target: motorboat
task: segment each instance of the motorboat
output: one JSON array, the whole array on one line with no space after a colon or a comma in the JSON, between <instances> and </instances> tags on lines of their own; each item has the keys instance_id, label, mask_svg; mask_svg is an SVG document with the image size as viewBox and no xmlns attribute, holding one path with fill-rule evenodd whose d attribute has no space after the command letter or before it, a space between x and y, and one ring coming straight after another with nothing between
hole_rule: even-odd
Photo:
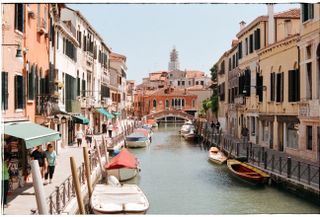
<instances>
[{"instance_id":1,"label":"motorboat","mask_svg":"<svg viewBox=\"0 0 320 217\"><path fill-rule=\"evenodd\" d=\"M121 184L113 180L117 179L113 176L108 176L108 184L98 184L94 187L90 201L91 208L94 214L145 214L149 207L149 203L147 198L141 189L137 185L131 184Z\"/></svg>"},{"instance_id":2,"label":"motorboat","mask_svg":"<svg viewBox=\"0 0 320 217\"><path fill-rule=\"evenodd\" d=\"M140 127L147 130L148 130L149 133L152 137L153 134L152 125L146 124L145 124Z\"/></svg>"},{"instance_id":3,"label":"motorboat","mask_svg":"<svg viewBox=\"0 0 320 217\"><path fill-rule=\"evenodd\" d=\"M151 135L149 130L144 128L137 128L136 130L135 128L133 132L139 133L143 133L145 136L149 138L149 139L151 143Z\"/></svg>"},{"instance_id":4,"label":"motorboat","mask_svg":"<svg viewBox=\"0 0 320 217\"><path fill-rule=\"evenodd\" d=\"M139 172L139 163L135 156L129 152L126 148L123 148L116 156L112 158L110 162L105 165L105 169L107 170L108 175L110 175L114 176L120 181L125 181L134 178Z\"/></svg>"},{"instance_id":5,"label":"motorboat","mask_svg":"<svg viewBox=\"0 0 320 217\"><path fill-rule=\"evenodd\" d=\"M148 137L144 134L140 132L135 132L133 133L132 133L126 137L126 146L130 148L136 148L145 147L149 145L150 143L150 141Z\"/></svg>"},{"instance_id":6,"label":"motorboat","mask_svg":"<svg viewBox=\"0 0 320 217\"><path fill-rule=\"evenodd\" d=\"M213 162L217 164L221 164L220 165L226 162L227 160L227 158L225 154L216 147L211 147L209 150L208 159Z\"/></svg>"},{"instance_id":7,"label":"motorboat","mask_svg":"<svg viewBox=\"0 0 320 217\"><path fill-rule=\"evenodd\" d=\"M195 129L189 129L191 130L187 133L183 134L184 139L189 140L193 140L196 136Z\"/></svg>"},{"instance_id":8,"label":"motorboat","mask_svg":"<svg viewBox=\"0 0 320 217\"><path fill-rule=\"evenodd\" d=\"M245 163L238 161L239 160L229 159L231 160L227 160L227 165L232 174L236 176L235 177L239 178L242 180L251 184L257 185L258 184L263 184L267 183L267 182L270 177L268 174L257 168Z\"/></svg>"},{"instance_id":9,"label":"motorboat","mask_svg":"<svg viewBox=\"0 0 320 217\"><path fill-rule=\"evenodd\" d=\"M195 131L195 126L191 123L186 123L181 127L180 131L179 131L182 136L185 134L187 134L191 131L193 131L191 130Z\"/></svg>"}]
</instances>

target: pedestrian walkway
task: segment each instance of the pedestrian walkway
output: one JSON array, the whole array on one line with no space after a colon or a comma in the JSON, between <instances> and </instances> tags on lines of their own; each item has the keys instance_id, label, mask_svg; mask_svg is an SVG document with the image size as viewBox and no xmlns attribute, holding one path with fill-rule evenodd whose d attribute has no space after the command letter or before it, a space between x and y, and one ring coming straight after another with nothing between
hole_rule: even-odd
<instances>
[{"instance_id":1,"label":"pedestrian walkway","mask_svg":"<svg viewBox=\"0 0 320 217\"><path fill-rule=\"evenodd\" d=\"M57 163L52 183L44 186L45 196L46 198L54 191L56 186L58 186L62 183L69 177L71 173L70 164L70 156L74 157L78 166L82 165L83 159L83 148L79 148L75 145L76 146L69 146L61 150L59 154L57 159ZM36 198L34 192L33 183L28 183L22 188L17 189L13 194L13 196L8 196L9 207L4 209L4 214L9 215L17 215L15 214L26 215L31 214L31 209L37 209Z\"/></svg>"}]
</instances>

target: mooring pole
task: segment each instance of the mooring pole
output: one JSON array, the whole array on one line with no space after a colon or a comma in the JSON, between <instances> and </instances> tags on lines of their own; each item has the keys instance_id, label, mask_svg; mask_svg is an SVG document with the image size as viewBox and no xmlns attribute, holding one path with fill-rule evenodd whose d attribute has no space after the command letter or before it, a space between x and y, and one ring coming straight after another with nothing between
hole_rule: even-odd
<instances>
[{"instance_id":1,"label":"mooring pole","mask_svg":"<svg viewBox=\"0 0 320 217\"><path fill-rule=\"evenodd\" d=\"M89 197L90 199L93 191L92 188L91 177L90 179L91 173L91 169L89 163L89 158L88 151L87 147L83 147L83 153L85 169L86 173L87 182Z\"/></svg>"},{"instance_id":2,"label":"mooring pole","mask_svg":"<svg viewBox=\"0 0 320 217\"><path fill-rule=\"evenodd\" d=\"M34 160L32 161L31 162L31 169L33 180L33 185L35 192L36 199L38 211L39 211L39 214L44 215L49 215L48 209L45 197L44 189L40 172L39 163L38 165L38 160Z\"/></svg>"},{"instance_id":3,"label":"mooring pole","mask_svg":"<svg viewBox=\"0 0 320 217\"><path fill-rule=\"evenodd\" d=\"M78 205L80 214L85 214L85 211L83 201L81 195L81 191L79 179L77 172L76 164L75 161L74 157L70 157L70 161L72 176L73 182L75 189Z\"/></svg>"}]
</instances>

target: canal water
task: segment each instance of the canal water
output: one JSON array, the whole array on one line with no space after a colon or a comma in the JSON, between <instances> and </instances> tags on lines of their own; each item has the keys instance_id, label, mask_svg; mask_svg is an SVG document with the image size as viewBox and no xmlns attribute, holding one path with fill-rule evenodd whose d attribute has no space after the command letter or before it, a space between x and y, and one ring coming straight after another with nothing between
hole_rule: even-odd
<instances>
[{"instance_id":1,"label":"canal water","mask_svg":"<svg viewBox=\"0 0 320 217\"><path fill-rule=\"evenodd\" d=\"M142 149L129 149L140 160L141 171L139 175L132 180L126 183L137 183L145 193L150 203L150 207L147 214L257 214L288 213L292 214L313 213L320 213L320 207L297 197L289 193L270 186L260 187L254 187L242 182L234 177L229 173L226 165L216 165L209 162L207 156L207 150L202 146L194 142L188 142L178 135L178 131L182 125L174 124L164 124L155 130L152 139L152 143L149 147Z\"/></svg>"}]
</instances>

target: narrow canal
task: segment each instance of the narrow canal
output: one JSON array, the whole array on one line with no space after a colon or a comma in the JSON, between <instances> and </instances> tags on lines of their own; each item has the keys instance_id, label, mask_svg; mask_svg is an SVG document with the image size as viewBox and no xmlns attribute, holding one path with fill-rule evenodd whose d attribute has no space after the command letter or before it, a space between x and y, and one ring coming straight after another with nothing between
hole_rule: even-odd
<instances>
[{"instance_id":1,"label":"narrow canal","mask_svg":"<svg viewBox=\"0 0 320 217\"><path fill-rule=\"evenodd\" d=\"M174 124L164 124L154 131L152 144L148 148L142 149L131 149L130 151L136 155L140 162L141 170L140 175L127 183L137 183L145 193L148 198L150 205L147 214L228 214L289 213L293 214L300 213L320 213L318 206L285 192L269 186L261 187L253 187L241 182L230 175L226 165L221 166L210 163L207 159L207 151L199 144L188 142L178 135L178 131L182 125Z\"/></svg>"}]
</instances>

